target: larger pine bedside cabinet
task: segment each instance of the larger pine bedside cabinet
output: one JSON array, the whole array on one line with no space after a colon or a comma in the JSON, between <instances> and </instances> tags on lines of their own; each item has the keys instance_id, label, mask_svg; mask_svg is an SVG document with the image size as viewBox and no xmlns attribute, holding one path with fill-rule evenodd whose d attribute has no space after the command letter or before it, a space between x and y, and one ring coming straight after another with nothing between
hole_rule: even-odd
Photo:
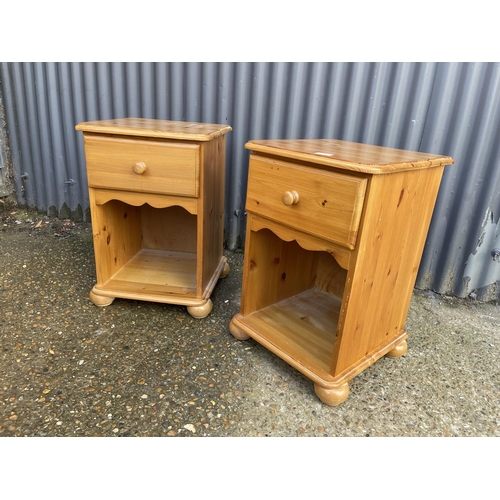
<instances>
[{"instance_id":1,"label":"larger pine bedside cabinet","mask_svg":"<svg viewBox=\"0 0 500 500\"><path fill-rule=\"evenodd\" d=\"M211 294L218 280L229 272L227 260L223 255L224 208L225 134L232 130L225 125L133 118L118 119L80 123L75 128L83 132L97 278L97 282L90 293L90 298L97 306L108 306L116 297L188 306L187 311L195 318L205 318L212 310Z\"/></svg>"},{"instance_id":2,"label":"larger pine bedside cabinet","mask_svg":"<svg viewBox=\"0 0 500 500\"><path fill-rule=\"evenodd\" d=\"M261 140L248 142L245 147L250 150L246 210L248 215L244 259L241 308L228 327L235 338L242 340L253 338L313 381L316 394L322 402L333 406L341 403L348 397L350 380L382 356L399 357L407 351L405 322L424 245L445 165L455 163L451 157L334 140Z\"/></svg>"}]
</instances>

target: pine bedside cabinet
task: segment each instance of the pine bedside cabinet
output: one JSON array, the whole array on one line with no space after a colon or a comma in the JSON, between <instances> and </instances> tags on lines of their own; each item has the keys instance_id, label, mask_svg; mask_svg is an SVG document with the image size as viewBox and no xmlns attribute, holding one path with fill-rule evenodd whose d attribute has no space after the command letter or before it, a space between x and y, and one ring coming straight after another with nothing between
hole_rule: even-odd
<instances>
[{"instance_id":1,"label":"pine bedside cabinet","mask_svg":"<svg viewBox=\"0 0 500 500\"><path fill-rule=\"evenodd\" d=\"M250 155L246 207L248 216L240 313L234 316L229 326L234 337L241 340L251 337L312 380L317 395L322 402L335 407L348 397L350 380L382 356L399 357L407 351L405 322L424 245L445 165L455 162L449 157L334 140L263 140L248 142L245 147L252 151Z\"/></svg>"},{"instance_id":2,"label":"pine bedside cabinet","mask_svg":"<svg viewBox=\"0 0 500 500\"><path fill-rule=\"evenodd\" d=\"M225 143L225 135L232 127L222 125L130 118L120 119L79 123L75 129L83 132L97 278L97 282L90 293L90 298L97 306L108 306L116 297L188 306L187 311L195 318L206 317L212 309L211 294L218 280L229 272L227 260L223 255Z\"/></svg>"}]
</instances>

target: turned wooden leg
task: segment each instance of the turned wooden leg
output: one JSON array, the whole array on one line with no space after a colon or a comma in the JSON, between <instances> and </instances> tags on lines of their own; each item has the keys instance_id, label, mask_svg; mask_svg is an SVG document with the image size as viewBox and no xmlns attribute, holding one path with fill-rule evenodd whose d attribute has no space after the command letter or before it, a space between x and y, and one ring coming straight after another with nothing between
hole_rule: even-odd
<instances>
[{"instance_id":1,"label":"turned wooden leg","mask_svg":"<svg viewBox=\"0 0 500 500\"><path fill-rule=\"evenodd\" d=\"M322 402L330 406L336 406L340 404L347 399L349 392L349 388L348 383L346 383L337 388L331 389L325 388L317 384L314 384L314 389L316 394Z\"/></svg>"},{"instance_id":2,"label":"turned wooden leg","mask_svg":"<svg viewBox=\"0 0 500 500\"><path fill-rule=\"evenodd\" d=\"M391 358L397 358L404 355L407 351L407 344L406 340L403 340L384 356Z\"/></svg>"},{"instance_id":3,"label":"turned wooden leg","mask_svg":"<svg viewBox=\"0 0 500 500\"><path fill-rule=\"evenodd\" d=\"M208 299L206 303L204 305L198 306L188 306L187 309L188 313L193 317L197 319L201 319L207 317L210 313L212 311L213 305L211 299Z\"/></svg>"},{"instance_id":4,"label":"turned wooden leg","mask_svg":"<svg viewBox=\"0 0 500 500\"><path fill-rule=\"evenodd\" d=\"M233 320L232 319L229 325L229 329L231 333L236 339L244 341L250 338L247 334L234 324Z\"/></svg>"},{"instance_id":5,"label":"turned wooden leg","mask_svg":"<svg viewBox=\"0 0 500 500\"><path fill-rule=\"evenodd\" d=\"M223 269L220 274L220 278L224 278L228 275L230 271L230 267L227 262L224 265Z\"/></svg>"},{"instance_id":6,"label":"turned wooden leg","mask_svg":"<svg viewBox=\"0 0 500 500\"><path fill-rule=\"evenodd\" d=\"M109 305L113 302L115 298L113 297L104 296L96 294L93 290L92 290L89 295L90 300L97 306L102 307L108 306Z\"/></svg>"}]
</instances>

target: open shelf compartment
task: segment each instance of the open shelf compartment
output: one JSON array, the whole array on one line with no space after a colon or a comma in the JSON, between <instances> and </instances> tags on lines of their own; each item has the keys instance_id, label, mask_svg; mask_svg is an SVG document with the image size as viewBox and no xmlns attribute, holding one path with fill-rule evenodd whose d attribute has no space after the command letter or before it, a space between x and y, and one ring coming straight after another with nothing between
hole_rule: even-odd
<instances>
[{"instance_id":1,"label":"open shelf compartment","mask_svg":"<svg viewBox=\"0 0 500 500\"><path fill-rule=\"evenodd\" d=\"M322 377L330 377L332 360L338 323L347 273L327 251L305 250L294 240L288 242L282 240L268 228L252 232L245 268L247 288L254 293L245 293L241 313L237 318L238 324L251 336L268 347L272 346L275 353L301 367Z\"/></svg>"},{"instance_id":2,"label":"open shelf compartment","mask_svg":"<svg viewBox=\"0 0 500 500\"><path fill-rule=\"evenodd\" d=\"M299 360L302 365L313 372L320 370L329 373L338 319L341 303L341 299L322 291L315 287L311 289L255 312L244 318L244 324L255 332L261 332L261 336L281 351L286 353L293 358Z\"/></svg>"},{"instance_id":3,"label":"open shelf compartment","mask_svg":"<svg viewBox=\"0 0 500 500\"><path fill-rule=\"evenodd\" d=\"M104 288L119 290L130 293L147 291L152 294L181 294L194 297L196 293L196 253L172 252L161 250L143 248L110 279L105 283Z\"/></svg>"},{"instance_id":4,"label":"open shelf compartment","mask_svg":"<svg viewBox=\"0 0 500 500\"><path fill-rule=\"evenodd\" d=\"M113 293L117 296L130 297L147 294L160 300L162 296L168 297L177 295L192 298L197 296L198 288L197 231L197 216L178 206L163 208L154 208L147 204L140 206L133 206L119 200L112 200L96 207L95 216L99 223L93 225L98 229L94 234L95 252L101 256L97 261L97 290Z\"/></svg>"}]
</instances>

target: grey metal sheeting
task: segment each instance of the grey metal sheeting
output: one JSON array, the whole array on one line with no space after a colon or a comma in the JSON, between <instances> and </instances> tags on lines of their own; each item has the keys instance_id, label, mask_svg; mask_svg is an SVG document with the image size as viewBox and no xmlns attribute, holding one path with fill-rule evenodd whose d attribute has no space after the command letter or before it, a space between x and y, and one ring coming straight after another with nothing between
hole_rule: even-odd
<instances>
[{"instance_id":1,"label":"grey metal sheeting","mask_svg":"<svg viewBox=\"0 0 500 500\"><path fill-rule=\"evenodd\" d=\"M245 231L245 202L248 154L243 145L250 139L294 138L332 138L453 156L456 165L446 168L417 280L417 287L482 300L497 300L500 296L500 257L494 258L494 248L500 248L499 224L500 204L499 132L500 110L500 63L334 63L320 62L234 63L230 62L180 63L1 63L0 75L8 140L13 166L15 196L19 203L62 217L87 220L89 206L82 137L74 128L77 122L131 116L228 124L234 129L227 137L226 218L226 244L232 250L243 244Z\"/></svg>"}]
</instances>

